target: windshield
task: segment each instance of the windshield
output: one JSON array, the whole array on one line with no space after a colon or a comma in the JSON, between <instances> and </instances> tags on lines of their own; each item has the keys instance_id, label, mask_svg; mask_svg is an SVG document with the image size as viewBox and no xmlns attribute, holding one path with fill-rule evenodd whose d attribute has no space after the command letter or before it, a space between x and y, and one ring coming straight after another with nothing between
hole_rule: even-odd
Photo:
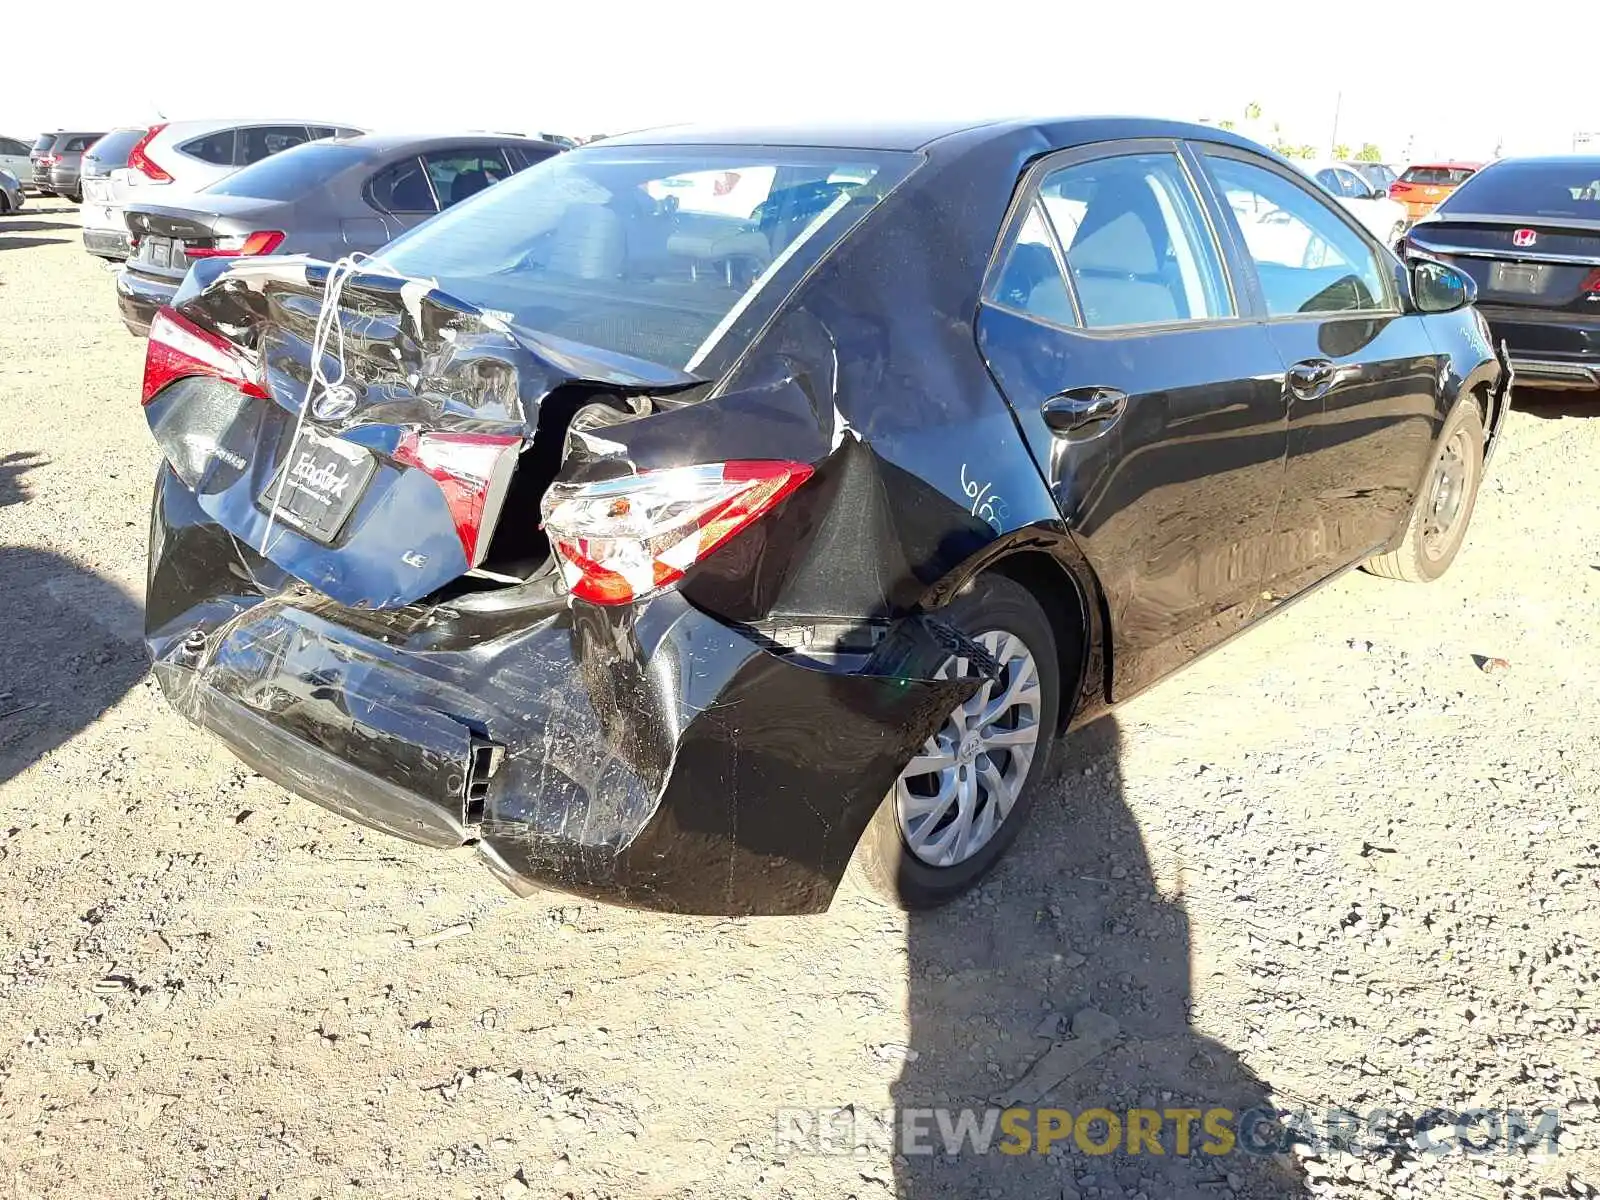
<instances>
[{"instance_id":1,"label":"windshield","mask_svg":"<svg viewBox=\"0 0 1600 1200\"><path fill-rule=\"evenodd\" d=\"M99 163L114 167L126 166L129 151L144 136L145 130L141 128L116 130L107 133L91 146L85 156Z\"/></svg>"},{"instance_id":2,"label":"windshield","mask_svg":"<svg viewBox=\"0 0 1600 1200\"><path fill-rule=\"evenodd\" d=\"M1600 219L1600 159L1575 158L1568 161L1500 162L1468 179L1441 207L1441 211L1501 215L1540 216Z\"/></svg>"},{"instance_id":3,"label":"windshield","mask_svg":"<svg viewBox=\"0 0 1600 1200\"><path fill-rule=\"evenodd\" d=\"M1474 169L1465 167L1425 166L1415 166L1407 169L1400 178L1400 182L1437 186L1453 186L1461 184L1474 174Z\"/></svg>"},{"instance_id":4,"label":"windshield","mask_svg":"<svg viewBox=\"0 0 1600 1200\"><path fill-rule=\"evenodd\" d=\"M915 155L839 149L598 147L559 154L441 214L394 242L379 256L398 272L435 279L444 290L530 329L692 371L783 266L814 264L915 165Z\"/></svg>"},{"instance_id":5,"label":"windshield","mask_svg":"<svg viewBox=\"0 0 1600 1200\"><path fill-rule=\"evenodd\" d=\"M32 147L32 152L39 152L48 150L52 148L56 139L56 135L50 134L41 134Z\"/></svg>"},{"instance_id":6,"label":"windshield","mask_svg":"<svg viewBox=\"0 0 1600 1200\"><path fill-rule=\"evenodd\" d=\"M312 142L293 147L246 166L203 190L209 194L286 201L294 200L323 185L336 174L371 157L371 152L353 146L322 142Z\"/></svg>"}]
</instances>

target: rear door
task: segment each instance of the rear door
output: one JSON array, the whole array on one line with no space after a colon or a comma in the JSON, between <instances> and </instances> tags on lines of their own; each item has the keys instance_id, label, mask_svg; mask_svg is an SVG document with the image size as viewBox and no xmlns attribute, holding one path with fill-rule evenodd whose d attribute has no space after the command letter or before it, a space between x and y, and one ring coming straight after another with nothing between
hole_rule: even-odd
<instances>
[{"instance_id":1,"label":"rear door","mask_svg":"<svg viewBox=\"0 0 1600 1200\"><path fill-rule=\"evenodd\" d=\"M1381 548L1404 523L1428 461L1437 424L1437 358L1421 317L1402 313L1395 280L1396 263L1351 216L1289 169L1246 150L1208 144L1201 155L1235 244L1249 260L1285 383L1289 443L1283 502L1267 570L1266 589L1278 601Z\"/></svg>"},{"instance_id":2,"label":"rear door","mask_svg":"<svg viewBox=\"0 0 1600 1200\"><path fill-rule=\"evenodd\" d=\"M1121 699L1234 632L1254 615L1283 482L1286 441L1283 369L1270 337L1226 268L1212 220L1196 190L1191 156L1172 140L1140 140L1081 148L1047 158L1028 173L991 273L978 323L981 349L1017 416L1065 520L1096 572L1108 600L1115 642L1113 695Z\"/></svg>"}]
</instances>

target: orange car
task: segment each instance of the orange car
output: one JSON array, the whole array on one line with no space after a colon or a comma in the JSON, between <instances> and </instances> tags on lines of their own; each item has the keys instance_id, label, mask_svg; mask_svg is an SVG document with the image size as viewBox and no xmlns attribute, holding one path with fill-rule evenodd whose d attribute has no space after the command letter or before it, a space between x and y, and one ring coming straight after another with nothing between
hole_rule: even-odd
<instances>
[{"instance_id":1,"label":"orange car","mask_svg":"<svg viewBox=\"0 0 1600 1200\"><path fill-rule=\"evenodd\" d=\"M1410 165L1389 188L1389 197L1405 205L1409 219L1413 222L1429 213L1462 183L1480 169L1483 163L1446 162L1442 163Z\"/></svg>"}]
</instances>

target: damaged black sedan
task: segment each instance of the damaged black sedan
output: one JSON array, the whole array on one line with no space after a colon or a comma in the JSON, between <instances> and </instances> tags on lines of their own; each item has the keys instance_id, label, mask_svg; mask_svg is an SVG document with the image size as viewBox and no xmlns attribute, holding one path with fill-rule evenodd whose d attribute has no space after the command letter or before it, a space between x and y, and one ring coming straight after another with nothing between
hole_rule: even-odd
<instances>
[{"instance_id":1,"label":"damaged black sedan","mask_svg":"<svg viewBox=\"0 0 1600 1200\"><path fill-rule=\"evenodd\" d=\"M1296 171L1240 138L1213 129L1143 120L1098 119L856 131L672 131L616 138L551 159L429 221L366 262L271 259L201 262L152 325L142 401L163 455L152 519L146 634L160 684L177 707L268 778L356 820L432 846L474 845L503 880L689 913L795 913L825 909L859 845L864 872L904 905L936 904L972 886L1014 840L1061 734L1353 564L1414 581L1441 575L1459 549L1506 400L1506 377L1460 273L1427 261L1408 270Z\"/></svg>"}]
</instances>

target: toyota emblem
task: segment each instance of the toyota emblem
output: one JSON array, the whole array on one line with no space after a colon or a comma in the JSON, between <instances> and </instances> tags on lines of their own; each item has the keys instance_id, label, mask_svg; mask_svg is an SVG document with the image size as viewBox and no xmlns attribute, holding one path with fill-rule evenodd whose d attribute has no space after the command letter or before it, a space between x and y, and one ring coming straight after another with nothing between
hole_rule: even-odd
<instances>
[{"instance_id":1,"label":"toyota emblem","mask_svg":"<svg viewBox=\"0 0 1600 1200\"><path fill-rule=\"evenodd\" d=\"M311 414L320 420L336 420L348 415L356 406L356 395L353 389L345 385L333 385L328 387L314 399L311 405Z\"/></svg>"}]
</instances>

